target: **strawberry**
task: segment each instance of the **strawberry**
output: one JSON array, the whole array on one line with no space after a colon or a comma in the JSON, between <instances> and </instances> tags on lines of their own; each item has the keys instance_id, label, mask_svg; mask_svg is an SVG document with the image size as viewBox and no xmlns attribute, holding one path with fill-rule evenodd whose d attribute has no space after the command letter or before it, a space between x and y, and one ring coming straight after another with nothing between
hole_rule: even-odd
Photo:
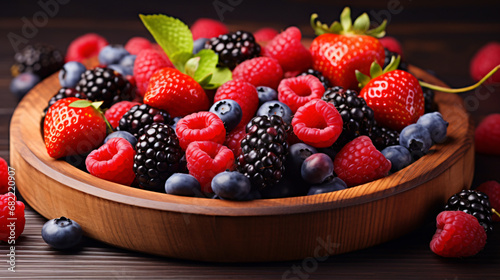
<instances>
[{"instance_id":1,"label":"strawberry","mask_svg":"<svg viewBox=\"0 0 500 280\"><path fill-rule=\"evenodd\" d=\"M385 34L386 20L376 28L369 30L370 20L366 12L357 18L353 25L351 19L350 10L347 6L342 12L340 22L334 22L330 27L317 21L318 14L313 14L311 18L311 24L317 35L320 35L314 39L310 47L313 60L313 68L319 71L334 85L350 89L357 89L358 85L355 74L355 70L359 70L363 73L369 73L371 63L375 61L382 65L385 57L384 48L377 38L382 38Z\"/></svg>"},{"instance_id":2,"label":"strawberry","mask_svg":"<svg viewBox=\"0 0 500 280\"><path fill-rule=\"evenodd\" d=\"M167 67L157 71L151 76L148 89L144 97L144 103L156 108L167 111L172 117L180 117L200 111L208 111L210 105L208 98L203 89L193 78L183 73L176 69Z\"/></svg>"},{"instance_id":3,"label":"strawberry","mask_svg":"<svg viewBox=\"0 0 500 280\"><path fill-rule=\"evenodd\" d=\"M65 156L83 154L88 152L98 147L102 143L106 136L106 130L107 128L105 119L102 113L94 107L94 104L89 101L76 98L70 97L58 101L50 107L45 117L44 124L44 139L48 154L53 158L60 158Z\"/></svg>"},{"instance_id":4,"label":"strawberry","mask_svg":"<svg viewBox=\"0 0 500 280\"><path fill-rule=\"evenodd\" d=\"M393 59L389 65L382 71L380 65L374 62L370 68L371 78L358 71L356 73L362 87L359 96L364 98L368 106L373 109L375 120L381 125L388 128L400 131L405 127L416 122L425 112L423 91L417 79L411 74L405 71L399 70L395 70L401 58Z\"/></svg>"}]
</instances>

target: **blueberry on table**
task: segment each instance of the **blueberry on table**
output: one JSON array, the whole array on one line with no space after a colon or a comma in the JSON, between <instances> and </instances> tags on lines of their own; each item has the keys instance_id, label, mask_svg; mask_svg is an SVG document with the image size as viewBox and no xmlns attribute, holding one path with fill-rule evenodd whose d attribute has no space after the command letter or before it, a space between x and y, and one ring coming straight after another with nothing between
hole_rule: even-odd
<instances>
[{"instance_id":1,"label":"blueberry on table","mask_svg":"<svg viewBox=\"0 0 500 280\"><path fill-rule=\"evenodd\" d=\"M192 175L181 173L175 173L170 176L167 180L165 184L165 190L167 194L170 194L184 196L201 196L201 187L199 182Z\"/></svg>"},{"instance_id":2,"label":"blueberry on table","mask_svg":"<svg viewBox=\"0 0 500 280\"><path fill-rule=\"evenodd\" d=\"M319 185L312 186L309 190L308 194L306 195L312 195L331 192L332 192L345 189L348 187L344 181L337 177L333 178L333 179Z\"/></svg>"},{"instance_id":3,"label":"blueberry on table","mask_svg":"<svg viewBox=\"0 0 500 280\"><path fill-rule=\"evenodd\" d=\"M76 61L70 61L65 64L64 65L62 69L60 70L58 75L60 84L62 87L71 88L75 88L78 83L80 79L82 74L86 71L86 67L81 63Z\"/></svg>"},{"instance_id":4,"label":"blueberry on table","mask_svg":"<svg viewBox=\"0 0 500 280\"><path fill-rule=\"evenodd\" d=\"M250 180L244 175L236 171L226 171L218 174L212 179L211 186L216 195L223 199L234 200L243 200L247 198L251 191L252 186Z\"/></svg>"},{"instance_id":5,"label":"blueberry on table","mask_svg":"<svg viewBox=\"0 0 500 280\"><path fill-rule=\"evenodd\" d=\"M218 101L213 104L209 111L217 115L223 122L227 132L233 130L240 122L242 118L242 110L240 106L236 101L229 99L224 99Z\"/></svg>"},{"instance_id":6,"label":"blueberry on table","mask_svg":"<svg viewBox=\"0 0 500 280\"><path fill-rule=\"evenodd\" d=\"M42 228L42 237L45 242L52 247L60 250L69 249L76 246L80 242L83 233L82 229L78 223L70 219L63 216L63 217L58 218L47 221Z\"/></svg>"},{"instance_id":7,"label":"blueberry on table","mask_svg":"<svg viewBox=\"0 0 500 280\"><path fill-rule=\"evenodd\" d=\"M301 175L304 180L309 183L314 184L319 184L325 181L329 177L333 175L334 167L332 159L328 155L321 153L316 153L306 158L302 164L301 171Z\"/></svg>"},{"instance_id":8,"label":"blueberry on table","mask_svg":"<svg viewBox=\"0 0 500 280\"><path fill-rule=\"evenodd\" d=\"M40 78L36 75L32 73L28 72L24 73L22 73L12 79L10 86L10 90L19 100L23 98L34 86L40 82Z\"/></svg>"},{"instance_id":9,"label":"blueberry on table","mask_svg":"<svg viewBox=\"0 0 500 280\"><path fill-rule=\"evenodd\" d=\"M447 133L447 128L449 123L443 119L442 115L438 112L434 112L425 114L418 119L417 124L419 124L426 128L430 132L431 138L434 143L441 143L445 141Z\"/></svg>"},{"instance_id":10,"label":"blueberry on table","mask_svg":"<svg viewBox=\"0 0 500 280\"><path fill-rule=\"evenodd\" d=\"M401 131L400 136L400 144L408 149L414 158L417 159L425 155L429 150L432 145L432 141L430 133L424 126L414 123L416 124L411 124L406 127Z\"/></svg>"},{"instance_id":11,"label":"blueberry on table","mask_svg":"<svg viewBox=\"0 0 500 280\"><path fill-rule=\"evenodd\" d=\"M411 164L413 160L412 156L409 150L406 148L400 145L393 145L395 146L390 146L385 148L381 152L390 162L391 160L391 172L396 172Z\"/></svg>"},{"instance_id":12,"label":"blueberry on table","mask_svg":"<svg viewBox=\"0 0 500 280\"><path fill-rule=\"evenodd\" d=\"M261 105L266 102L269 101L278 100L278 95L277 91L269 87L263 86L257 86L256 89L258 94L259 104Z\"/></svg>"},{"instance_id":13,"label":"blueberry on table","mask_svg":"<svg viewBox=\"0 0 500 280\"><path fill-rule=\"evenodd\" d=\"M281 117L285 123L290 125L292 120L293 114L290 108L285 104L279 101L268 101L266 102L260 106L256 113L256 116L262 116L264 115L269 116L276 115Z\"/></svg>"}]
</instances>

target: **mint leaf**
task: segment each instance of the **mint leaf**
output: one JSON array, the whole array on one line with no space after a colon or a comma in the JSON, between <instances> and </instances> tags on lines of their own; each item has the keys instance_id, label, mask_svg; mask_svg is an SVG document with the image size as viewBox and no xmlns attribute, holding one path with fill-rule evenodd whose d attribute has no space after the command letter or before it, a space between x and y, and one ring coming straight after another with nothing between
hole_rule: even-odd
<instances>
[{"instance_id":1,"label":"mint leaf","mask_svg":"<svg viewBox=\"0 0 500 280\"><path fill-rule=\"evenodd\" d=\"M185 73L190 76L193 77L195 77L196 70L198 69L200 60L200 57L193 57L186 62L185 67Z\"/></svg>"},{"instance_id":2,"label":"mint leaf","mask_svg":"<svg viewBox=\"0 0 500 280\"><path fill-rule=\"evenodd\" d=\"M188 26L178 19L164 15L159 14L155 15L145 15L139 14L140 17L143 23L152 35L156 41L162 48L174 64L177 64L172 60L175 53L183 52L192 53L193 49L193 41L192 34Z\"/></svg>"},{"instance_id":3,"label":"mint leaf","mask_svg":"<svg viewBox=\"0 0 500 280\"><path fill-rule=\"evenodd\" d=\"M185 73L191 76L196 81L205 89L214 89L218 87L227 81L232 79L232 75L231 71L227 68L221 68L217 67L218 59L218 55L212 50L204 49L199 52L192 58L187 61L185 67Z\"/></svg>"},{"instance_id":4,"label":"mint leaf","mask_svg":"<svg viewBox=\"0 0 500 280\"><path fill-rule=\"evenodd\" d=\"M218 61L218 55L212 50L207 49L203 49L194 56L199 58L199 64L194 76L193 77L196 81L200 81L208 75L214 72L216 68Z\"/></svg>"},{"instance_id":5,"label":"mint leaf","mask_svg":"<svg viewBox=\"0 0 500 280\"><path fill-rule=\"evenodd\" d=\"M212 79L211 79L209 84L204 87L206 89L215 89L217 88L226 82L232 79L232 73L230 69L226 67L222 68L217 67L213 73L212 74Z\"/></svg>"},{"instance_id":6,"label":"mint leaf","mask_svg":"<svg viewBox=\"0 0 500 280\"><path fill-rule=\"evenodd\" d=\"M176 69L177 69L183 73L185 73L185 65L189 59L190 60L193 56L194 55L190 52L181 51L175 53L171 56L169 56L169 58L174 65Z\"/></svg>"}]
</instances>

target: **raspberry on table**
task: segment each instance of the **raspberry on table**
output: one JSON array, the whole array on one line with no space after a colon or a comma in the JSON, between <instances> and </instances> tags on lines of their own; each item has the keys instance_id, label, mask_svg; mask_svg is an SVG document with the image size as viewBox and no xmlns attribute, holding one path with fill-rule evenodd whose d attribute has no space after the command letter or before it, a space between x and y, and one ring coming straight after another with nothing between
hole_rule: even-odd
<instances>
[{"instance_id":1,"label":"raspberry on table","mask_svg":"<svg viewBox=\"0 0 500 280\"><path fill-rule=\"evenodd\" d=\"M284 103L289 106L292 112L296 112L298 108L310 101L315 99L319 99L324 95L325 89L319 79L311 75L307 75L305 76L301 76L284 79L281 81L278 87L278 97L279 101Z\"/></svg>"},{"instance_id":2,"label":"raspberry on table","mask_svg":"<svg viewBox=\"0 0 500 280\"><path fill-rule=\"evenodd\" d=\"M324 101L319 99L315 99L300 107L295 114L292 120L293 131L296 136L305 143L317 148L323 148L331 146L338 138L342 132L343 124L341 116L333 105Z\"/></svg>"},{"instance_id":3,"label":"raspberry on table","mask_svg":"<svg viewBox=\"0 0 500 280\"><path fill-rule=\"evenodd\" d=\"M234 154L230 149L218 143L210 141L196 141L190 143L186 150L187 167L190 174L196 178L200 184L203 192L212 192L211 185L212 178L219 173L228 170L232 170L234 167Z\"/></svg>"},{"instance_id":4,"label":"raspberry on table","mask_svg":"<svg viewBox=\"0 0 500 280\"><path fill-rule=\"evenodd\" d=\"M233 151L234 156L237 157L239 156L241 152L241 148L240 143L241 145L241 140L246 136L246 132L245 125L239 125L229 133L226 137L224 144L226 146Z\"/></svg>"},{"instance_id":5,"label":"raspberry on table","mask_svg":"<svg viewBox=\"0 0 500 280\"><path fill-rule=\"evenodd\" d=\"M236 80L230 80L219 87L214 97L214 102L216 102L225 99L231 99L235 101L240 105L242 112L242 118L240 122L242 125L246 125L252 118L257 110L259 106L259 100L257 91L255 87L251 84L247 82Z\"/></svg>"},{"instance_id":6,"label":"raspberry on table","mask_svg":"<svg viewBox=\"0 0 500 280\"><path fill-rule=\"evenodd\" d=\"M23 202L17 200L16 196L13 193L9 192L0 196L0 240L5 242L9 242L9 240L12 240L11 235L11 227L7 226L13 221L10 219L15 218L15 223L14 240L18 239L24 230L25 224L25 206ZM14 205L15 211L11 211L9 208Z\"/></svg>"},{"instance_id":7,"label":"raspberry on table","mask_svg":"<svg viewBox=\"0 0 500 280\"><path fill-rule=\"evenodd\" d=\"M127 42L124 47L130 54L134 55L138 55L142 50L151 49L153 48L153 44L147 39L143 37L131 37Z\"/></svg>"},{"instance_id":8,"label":"raspberry on table","mask_svg":"<svg viewBox=\"0 0 500 280\"><path fill-rule=\"evenodd\" d=\"M9 173L8 165L5 159L4 159L0 157L0 194L4 194L8 192L9 190L9 184L8 186L9 180L9 176L8 171Z\"/></svg>"},{"instance_id":9,"label":"raspberry on table","mask_svg":"<svg viewBox=\"0 0 500 280\"><path fill-rule=\"evenodd\" d=\"M252 59L244 61L236 67L233 71L233 76L232 76L234 80L241 80L249 83L255 86L255 87L264 86L272 88L277 89L280 82L283 77L283 71L278 61L272 58L266 57L257 57Z\"/></svg>"},{"instance_id":10,"label":"raspberry on table","mask_svg":"<svg viewBox=\"0 0 500 280\"><path fill-rule=\"evenodd\" d=\"M223 121L215 114L210 112L202 111L203 112L194 113L179 120L176 126L176 133L179 139L179 143L182 149L185 150L191 142L198 141L211 141L219 144L223 144L225 140L226 130Z\"/></svg>"},{"instance_id":11,"label":"raspberry on table","mask_svg":"<svg viewBox=\"0 0 500 280\"><path fill-rule=\"evenodd\" d=\"M486 243L487 236L485 230L474 216L461 211L443 211L436 217L437 225L437 229L430 243L431 250L438 255L445 257L466 257L475 255L483 249Z\"/></svg>"},{"instance_id":12,"label":"raspberry on table","mask_svg":"<svg viewBox=\"0 0 500 280\"><path fill-rule=\"evenodd\" d=\"M200 38L208 38L217 37L221 35L229 33L228 28L220 21L208 18L198 18L192 25L190 29L193 36L193 40L196 40Z\"/></svg>"},{"instance_id":13,"label":"raspberry on table","mask_svg":"<svg viewBox=\"0 0 500 280\"><path fill-rule=\"evenodd\" d=\"M118 127L120 119L122 118L124 114L128 112L131 108L137 105L140 105L140 103L131 101L122 101L113 105L105 112L105 116L108 121L114 130Z\"/></svg>"},{"instance_id":14,"label":"raspberry on table","mask_svg":"<svg viewBox=\"0 0 500 280\"><path fill-rule=\"evenodd\" d=\"M301 31L296 27L289 27L271 40L265 47L265 55L277 59L284 72L295 71L299 71L301 72L306 70L312 66L312 56L309 50L303 46L301 41L302 37Z\"/></svg>"},{"instance_id":15,"label":"raspberry on table","mask_svg":"<svg viewBox=\"0 0 500 280\"><path fill-rule=\"evenodd\" d=\"M476 152L486 154L496 155L500 155L500 114L491 114L481 121L475 131L475 144Z\"/></svg>"},{"instance_id":16,"label":"raspberry on table","mask_svg":"<svg viewBox=\"0 0 500 280\"><path fill-rule=\"evenodd\" d=\"M126 140L122 138L112 138L99 148L91 152L87 157L85 162L88 171L91 174L102 179L129 186L131 185L135 178L135 174L133 170L135 151L131 144Z\"/></svg>"},{"instance_id":17,"label":"raspberry on table","mask_svg":"<svg viewBox=\"0 0 500 280\"><path fill-rule=\"evenodd\" d=\"M72 41L69 46L65 58L66 62L71 61L85 62L87 59L91 59L93 57L97 57L101 49L105 47L108 43L106 39L98 34L92 33L88 33L81 36Z\"/></svg>"},{"instance_id":18,"label":"raspberry on table","mask_svg":"<svg viewBox=\"0 0 500 280\"><path fill-rule=\"evenodd\" d=\"M165 67L169 67L173 68L174 66L172 63L164 53L150 48L151 49L145 49L139 52L137 55L134 65L133 73L135 78L138 94L143 97L147 90L151 76L158 70Z\"/></svg>"},{"instance_id":19,"label":"raspberry on table","mask_svg":"<svg viewBox=\"0 0 500 280\"><path fill-rule=\"evenodd\" d=\"M391 162L385 158L383 154L375 148L370 138L366 136L360 136L355 139L344 146L335 157L334 162L334 170L338 177L341 179L350 187L362 184L387 176L391 168Z\"/></svg>"}]
</instances>

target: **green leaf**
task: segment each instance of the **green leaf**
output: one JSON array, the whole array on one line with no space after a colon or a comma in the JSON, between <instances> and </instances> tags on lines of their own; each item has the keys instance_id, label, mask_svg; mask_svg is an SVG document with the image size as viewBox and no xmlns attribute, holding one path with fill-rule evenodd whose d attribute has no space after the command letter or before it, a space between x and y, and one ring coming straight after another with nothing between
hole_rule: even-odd
<instances>
[{"instance_id":1,"label":"green leaf","mask_svg":"<svg viewBox=\"0 0 500 280\"><path fill-rule=\"evenodd\" d=\"M200 60L200 57L193 57L186 62L185 67L185 73L190 76L193 77L195 77L196 70L198 69Z\"/></svg>"},{"instance_id":2,"label":"green leaf","mask_svg":"<svg viewBox=\"0 0 500 280\"><path fill-rule=\"evenodd\" d=\"M222 68L217 67L214 72L209 84L205 87L203 88L208 89L215 89L217 88L226 82L232 79L232 73L230 69L226 67Z\"/></svg>"},{"instance_id":3,"label":"green leaf","mask_svg":"<svg viewBox=\"0 0 500 280\"><path fill-rule=\"evenodd\" d=\"M383 71L380 65L375 61L371 64L370 71L370 75L372 79L373 79L383 74Z\"/></svg>"},{"instance_id":4,"label":"green leaf","mask_svg":"<svg viewBox=\"0 0 500 280\"><path fill-rule=\"evenodd\" d=\"M206 77L209 73L210 74L217 70L216 69L218 61L218 55L212 50L207 49L203 49L195 55L195 57L199 57L199 65L196 71L194 76L191 76L197 81L199 81Z\"/></svg>"},{"instance_id":5,"label":"green leaf","mask_svg":"<svg viewBox=\"0 0 500 280\"><path fill-rule=\"evenodd\" d=\"M340 16L340 22L343 28L344 33L345 32L349 32L351 30L352 24L351 14L350 9L349 7L345 7Z\"/></svg>"},{"instance_id":6,"label":"green leaf","mask_svg":"<svg viewBox=\"0 0 500 280\"><path fill-rule=\"evenodd\" d=\"M189 59L191 59L193 56L192 52L189 52L182 51L175 53L171 56L169 56L169 58L173 64L174 64L175 68L184 73L185 73L185 65Z\"/></svg>"},{"instance_id":7,"label":"green leaf","mask_svg":"<svg viewBox=\"0 0 500 280\"><path fill-rule=\"evenodd\" d=\"M152 35L158 44L159 44L175 65L177 63L172 60L174 55L175 54L181 52L192 53L193 49L193 41L192 34L188 26L178 19L164 15L159 14L153 15L145 15L139 14L140 17L143 23Z\"/></svg>"},{"instance_id":8,"label":"green leaf","mask_svg":"<svg viewBox=\"0 0 500 280\"><path fill-rule=\"evenodd\" d=\"M387 20L384 20L379 26L373 29L367 31L366 34L367 35L372 36L377 38L381 38L385 36L386 32L385 33L385 29L387 25Z\"/></svg>"},{"instance_id":9,"label":"green leaf","mask_svg":"<svg viewBox=\"0 0 500 280\"><path fill-rule=\"evenodd\" d=\"M73 102L68 105L69 107L80 108L85 108L91 106L92 106L92 102L88 100L78 100Z\"/></svg>"},{"instance_id":10,"label":"green leaf","mask_svg":"<svg viewBox=\"0 0 500 280\"><path fill-rule=\"evenodd\" d=\"M399 55L397 57L393 56L392 56L390 61L389 63L383 71L385 73L396 70L398 67L400 63L400 59L401 59Z\"/></svg>"},{"instance_id":11,"label":"green leaf","mask_svg":"<svg viewBox=\"0 0 500 280\"><path fill-rule=\"evenodd\" d=\"M353 26L353 30L357 33L361 34L365 34L368 31L370 24L369 16L365 13L364 13L356 19Z\"/></svg>"},{"instance_id":12,"label":"green leaf","mask_svg":"<svg viewBox=\"0 0 500 280\"><path fill-rule=\"evenodd\" d=\"M355 70L355 74L357 79L359 83L359 87L362 88L367 84L370 82L371 78L368 76L364 74L358 70Z\"/></svg>"}]
</instances>

